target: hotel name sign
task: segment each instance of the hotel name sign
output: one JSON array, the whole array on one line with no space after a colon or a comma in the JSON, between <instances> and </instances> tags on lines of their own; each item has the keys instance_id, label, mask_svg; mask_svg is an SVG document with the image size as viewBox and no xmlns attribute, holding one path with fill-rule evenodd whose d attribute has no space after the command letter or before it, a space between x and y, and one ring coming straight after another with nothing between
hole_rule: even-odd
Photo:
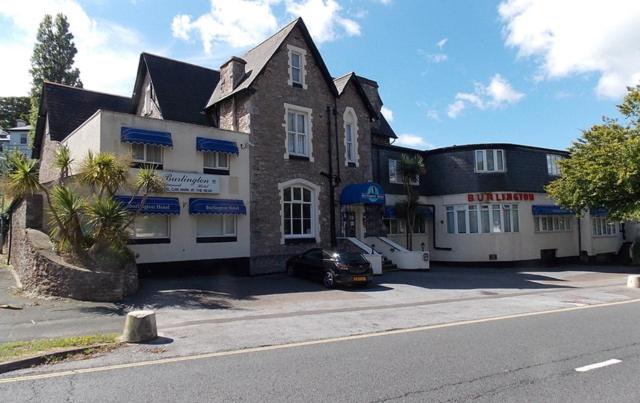
<instances>
[{"instance_id":1,"label":"hotel name sign","mask_svg":"<svg viewBox=\"0 0 640 403\"><path fill-rule=\"evenodd\" d=\"M490 202L497 201L495 202L510 201L534 201L535 197L534 193L525 193L503 192L486 192L484 193L470 193L466 196L469 202Z\"/></svg>"},{"instance_id":2,"label":"hotel name sign","mask_svg":"<svg viewBox=\"0 0 640 403\"><path fill-rule=\"evenodd\" d=\"M162 171L158 174L164 179L166 188L165 191L171 193L202 193L215 194L219 193L219 180L218 176L214 175L195 173L190 173L167 171Z\"/></svg>"}]
</instances>

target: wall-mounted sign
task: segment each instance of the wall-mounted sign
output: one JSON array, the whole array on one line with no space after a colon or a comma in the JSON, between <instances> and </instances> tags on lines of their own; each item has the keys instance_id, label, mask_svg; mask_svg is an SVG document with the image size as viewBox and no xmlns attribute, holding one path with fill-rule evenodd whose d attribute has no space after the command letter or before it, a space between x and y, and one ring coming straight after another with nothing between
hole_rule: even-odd
<instances>
[{"instance_id":1,"label":"wall-mounted sign","mask_svg":"<svg viewBox=\"0 0 640 403\"><path fill-rule=\"evenodd\" d=\"M469 202L488 202L519 201L532 201L535 199L535 195L532 193L496 192L486 192L484 193L469 193L467 196Z\"/></svg>"},{"instance_id":2,"label":"wall-mounted sign","mask_svg":"<svg viewBox=\"0 0 640 403\"><path fill-rule=\"evenodd\" d=\"M202 193L215 194L219 193L219 180L218 176L214 175L195 173L188 173L168 171L161 171L160 175L165 181L166 188L165 191L172 193Z\"/></svg>"}]
</instances>

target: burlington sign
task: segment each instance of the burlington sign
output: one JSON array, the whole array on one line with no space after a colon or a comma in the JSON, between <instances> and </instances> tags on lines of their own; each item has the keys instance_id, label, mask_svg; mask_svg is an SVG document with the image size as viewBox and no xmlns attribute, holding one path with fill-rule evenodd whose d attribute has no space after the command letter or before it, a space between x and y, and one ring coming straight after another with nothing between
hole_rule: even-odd
<instances>
[{"instance_id":1,"label":"burlington sign","mask_svg":"<svg viewBox=\"0 0 640 403\"><path fill-rule=\"evenodd\" d=\"M164 179L166 188L165 189L166 192L177 193L204 193L215 194L219 193L219 178L215 175L195 173L172 172L168 171L161 171L160 176Z\"/></svg>"}]
</instances>

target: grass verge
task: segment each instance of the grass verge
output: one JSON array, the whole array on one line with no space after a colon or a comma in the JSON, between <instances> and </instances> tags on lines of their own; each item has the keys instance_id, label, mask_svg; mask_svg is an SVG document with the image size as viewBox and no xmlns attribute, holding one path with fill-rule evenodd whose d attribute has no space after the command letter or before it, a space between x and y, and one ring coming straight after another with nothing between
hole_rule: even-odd
<instances>
[{"instance_id":1,"label":"grass verge","mask_svg":"<svg viewBox=\"0 0 640 403\"><path fill-rule=\"evenodd\" d=\"M108 334L100 334L84 336L26 341L0 343L0 363L21 358L32 356L44 353L54 352L70 348L89 346L99 344L117 344L117 338L120 334L112 333Z\"/></svg>"}]
</instances>

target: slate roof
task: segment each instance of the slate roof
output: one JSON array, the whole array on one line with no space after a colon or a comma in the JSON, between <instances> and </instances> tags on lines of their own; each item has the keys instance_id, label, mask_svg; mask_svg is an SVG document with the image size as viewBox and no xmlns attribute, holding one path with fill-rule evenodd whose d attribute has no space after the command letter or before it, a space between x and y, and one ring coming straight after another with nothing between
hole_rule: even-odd
<instances>
[{"instance_id":1,"label":"slate roof","mask_svg":"<svg viewBox=\"0 0 640 403\"><path fill-rule=\"evenodd\" d=\"M131 98L92 91L50 82L44 82L38 121L36 128L32 157L39 159L45 127L45 115L49 120L49 130L52 140L61 141L90 117L99 109L128 113L131 107Z\"/></svg>"},{"instance_id":2,"label":"slate roof","mask_svg":"<svg viewBox=\"0 0 640 403\"><path fill-rule=\"evenodd\" d=\"M249 51L241 58L246 61L245 70L245 75L241 82L230 92L224 95L221 92L220 86L216 86L205 108L206 109L226 98L241 91L248 89L276 52L289 34L295 27L299 27L303 35L306 39L311 52L315 58L317 63L329 85L333 88L333 80L312 39L301 17L293 21L285 26L273 35Z\"/></svg>"},{"instance_id":3,"label":"slate roof","mask_svg":"<svg viewBox=\"0 0 640 403\"><path fill-rule=\"evenodd\" d=\"M151 80L163 119L203 125L209 125L203 111L203 107L213 92L220 78L219 71L147 53L141 53L137 77L134 89L132 108L134 113L143 92L142 85L144 81L146 71L150 73Z\"/></svg>"}]
</instances>

